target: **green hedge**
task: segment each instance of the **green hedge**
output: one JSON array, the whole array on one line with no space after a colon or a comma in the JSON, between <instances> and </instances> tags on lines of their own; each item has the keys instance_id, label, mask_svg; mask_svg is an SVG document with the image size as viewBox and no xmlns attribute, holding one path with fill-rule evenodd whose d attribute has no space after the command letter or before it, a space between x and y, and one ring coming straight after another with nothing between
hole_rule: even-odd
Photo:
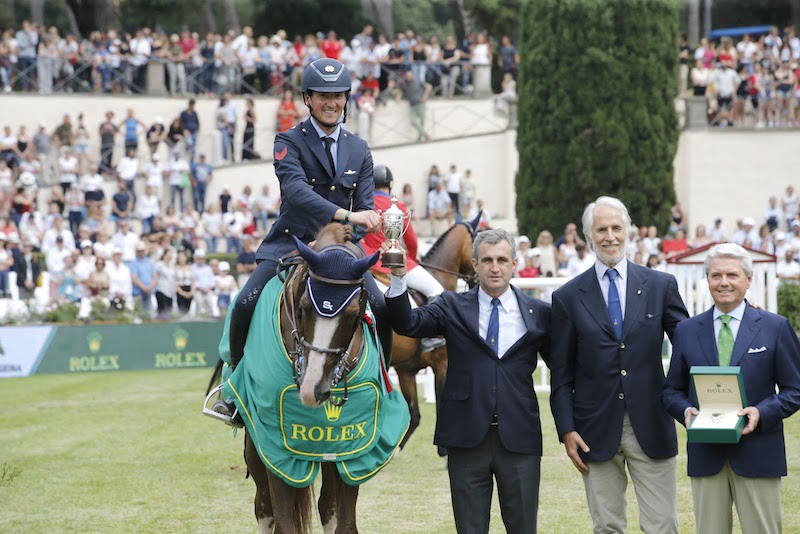
<instances>
[{"instance_id":1,"label":"green hedge","mask_svg":"<svg viewBox=\"0 0 800 534\"><path fill-rule=\"evenodd\" d=\"M796 331L800 331L800 284L793 284L781 283L778 288L777 301L778 299L778 313L788 319Z\"/></svg>"}]
</instances>

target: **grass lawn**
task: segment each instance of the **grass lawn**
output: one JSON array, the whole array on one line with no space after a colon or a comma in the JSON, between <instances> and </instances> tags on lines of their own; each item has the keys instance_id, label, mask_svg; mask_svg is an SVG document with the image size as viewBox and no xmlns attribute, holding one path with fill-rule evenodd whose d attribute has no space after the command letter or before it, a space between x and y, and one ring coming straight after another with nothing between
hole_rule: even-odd
<instances>
[{"instance_id":1,"label":"grass lawn","mask_svg":"<svg viewBox=\"0 0 800 534\"><path fill-rule=\"evenodd\" d=\"M228 427L201 414L202 393L209 378L209 369L195 369L64 375L45 375L0 381L3 411L0 417L0 463L21 472L9 484L0 486L0 526L7 533L43 533L256 532L253 511L254 482L246 480L242 452L243 432L234 438ZM450 508L448 478L443 460L438 457L432 444L434 406L422 404L422 424L408 446L378 476L360 488L359 525L361 533L420 533L441 534L455 532ZM580 476L566 456L555 435L547 397L540 396L545 447L542 465L539 520L540 533L590 533L591 527ZM800 417L787 420L787 446L790 476L783 480L784 532L800 532L800 446ZM681 532L694 532L690 484L685 474L685 432L681 427L678 479ZM633 489L629 487L629 532L639 532ZM504 532L497 503L493 505L492 532Z\"/></svg>"}]
</instances>

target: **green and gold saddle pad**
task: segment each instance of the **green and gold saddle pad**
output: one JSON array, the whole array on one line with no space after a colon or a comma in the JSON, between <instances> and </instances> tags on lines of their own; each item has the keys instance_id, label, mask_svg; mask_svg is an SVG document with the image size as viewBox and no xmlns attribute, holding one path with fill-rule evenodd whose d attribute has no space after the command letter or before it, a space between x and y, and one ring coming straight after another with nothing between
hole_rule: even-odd
<instances>
[{"instance_id":1,"label":"green and gold saddle pad","mask_svg":"<svg viewBox=\"0 0 800 534\"><path fill-rule=\"evenodd\" d=\"M319 462L335 462L344 481L352 485L361 484L373 476L390 460L406 431L410 420L409 410L403 397L389 383L375 339L366 324L362 322L366 344L359 363L348 376L348 401L339 408L328 402L316 409L302 405L293 377L293 365L280 338L280 305L283 294L283 284L276 276L265 287L257 303L247 340L244 358L224 383L224 396L231 397L241 413L247 430L252 439L265 466L287 483L296 487L304 487L312 483L319 471ZM220 345L222 359L229 361L228 329L231 307ZM332 388L332 397L340 400L344 393L344 387Z\"/></svg>"}]
</instances>

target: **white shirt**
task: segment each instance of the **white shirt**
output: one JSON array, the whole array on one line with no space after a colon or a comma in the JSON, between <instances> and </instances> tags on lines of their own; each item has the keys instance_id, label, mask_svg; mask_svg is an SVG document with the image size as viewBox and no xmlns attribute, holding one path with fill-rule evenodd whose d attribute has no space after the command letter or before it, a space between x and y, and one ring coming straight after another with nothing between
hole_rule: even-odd
<instances>
[{"instance_id":1,"label":"white shirt","mask_svg":"<svg viewBox=\"0 0 800 534\"><path fill-rule=\"evenodd\" d=\"M109 294L112 298L118 294L122 294L127 301L132 297L132 280L129 268L122 262L118 266L112 261L107 264L106 271L108 272L110 281L109 286Z\"/></svg>"},{"instance_id":2,"label":"white shirt","mask_svg":"<svg viewBox=\"0 0 800 534\"><path fill-rule=\"evenodd\" d=\"M798 274L800 274L800 263L794 261L786 262L785 257L776 263L776 274L780 277L797 277Z\"/></svg>"},{"instance_id":3,"label":"white shirt","mask_svg":"<svg viewBox=\"0 0 800 534\"><path fill-rule=\"evenodd\" d=\"M220 229L222 222L222 218L220 213L214 213L204 212L201 217L201 221L204 229L207 234L213 237L219 237L221 234Z\"/></svg>"},{"instance_id":4,"label":"white shirt","mask_svg":"<svg viewBox=\"0 0 800 534\"><path fill-rule=\"evenodd\" d=\"M73 156L68 157L70 158L62 157L57 160L61 171L60 180L61 183L75 183L77 179L76 171L78 166L78 160Z\"/></svg>"},{"instance_id":5,"label":"white shirt","mask_svg":"<svg viewBox=\"0 0 800 534\"><path fill-rule=\"evenodd\" d=\"M500 304L498 308L499 329L498 348L498 357L500 358L526 333L527 329L514 291L509 287L503 294L498 297ZM479 335L485 340L490 317L492 310L492 298L480 287L478 293L479 315ZM391 285L386 294L387 297L400 296L407 288L407 276L399 277L391 275Z\"/></svg>"},{"instance_id":6,"label":"white shirt","mask_svg":"<svg viewBox=\"0 0 800 534\"><path fill-rule=\"evenodd\" d=\"M182 178L182 173L187 172L190 170L188 162L184 159L180 158L176 160L174 159L168 163L169 181L169 185L180 185Z\"/></svg>"},{"instance_id":7,"label":"white shirt","mask_svg":"<svg viewBox=\"0 0 800 534\"><path fill-rule=\"evenodd\" d=\"M127 181L131 181L135 179L138 173L138 165L139 167L138 159L125 156L119 162L116 168L119 177Z\"/></svg>"},{"instance_id":8,"label":"white shirt","mask_svg":"<svg viewBox=\"0 0 800 534\"><path fill-rule=\"evenodd\" d=\"M123 262L130 262L134 261L136 257L135 248L140 239L138 235L132 231L129 230L127 233L123 234L119 231L114 234L110 240L113 246L120 248L122 252L122 258Z\"/></svg>"},{"instance_id":9,"label":"white shirt","mask_svg":"<svg viewBox=\"0 0 800 534\"><path fill-rule=\"evenodd\" d=\"M145 166L146 184L152 186L156 191L160 191L163 183L163 177L164 167L159 163L155 163L150 162Z\"/></svg>"},{"instance_id":10,"label":"white shirt","mask_svg":"<svg viewBox=\"0 0 800 534\"><path fill-rule=\"evenodd\" d=\"M160 204L158 196L154 194L148 196L144 195L140 196L137 202L137 209L139 216L143 219L156 216L160 213Z\"/></svg>"},{"instance_id":11,"label":"white shirt","mask_svg":"<svg viewBox=\"0 0 800 534\"><path fill-rule=\"evenodd\" d=\"M624 321L626 305L627 271L628 259L624 259L614 266L618 273L615 283L618 291L623 318ZM606 306L608 306L608 297L610 284L609 279L606 273L610 268L597 260L594 265L595 270L600 286Z\"/></svg>"},{"instance_id":12,"label":"white shirt","mask_svg":"<svg viewBox=\"0 0 800 534\"><path fill-rule=\"evenodd\" d=\"M589 269L596 262L596 258L594 254L587 252L582 260L578 255L577 255L569 259L566 270L567 270L566 276L569 278L573 278Z\"/></svg>"},{"instance_id":13,"label":"white shirt","mask_svg":"<svg viewBox=\"0 0 800 534\"><path fill-rule=\"evenodd\" d=\"M461 176L458 172L448 173L446 180L447 184L446 188L448 193L452 194L456 194L460 193L461 189Z\"/></svg>"}]
</instances>

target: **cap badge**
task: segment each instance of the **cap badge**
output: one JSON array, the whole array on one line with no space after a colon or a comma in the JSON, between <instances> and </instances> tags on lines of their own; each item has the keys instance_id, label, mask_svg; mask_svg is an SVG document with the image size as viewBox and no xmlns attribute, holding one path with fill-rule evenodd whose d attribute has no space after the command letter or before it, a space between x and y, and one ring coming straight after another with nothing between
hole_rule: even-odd
<instances>
[{"instance_id":1,"label":"cap badge","mask_svg":"<svg viewBox=\"0 0 800 534\"><path fill-rule=\"evenodd\" d=\"M328 65L324 67L324 70L327 72L333 72L335 69L332 65Z\"/></svg>"}]
</instances>

